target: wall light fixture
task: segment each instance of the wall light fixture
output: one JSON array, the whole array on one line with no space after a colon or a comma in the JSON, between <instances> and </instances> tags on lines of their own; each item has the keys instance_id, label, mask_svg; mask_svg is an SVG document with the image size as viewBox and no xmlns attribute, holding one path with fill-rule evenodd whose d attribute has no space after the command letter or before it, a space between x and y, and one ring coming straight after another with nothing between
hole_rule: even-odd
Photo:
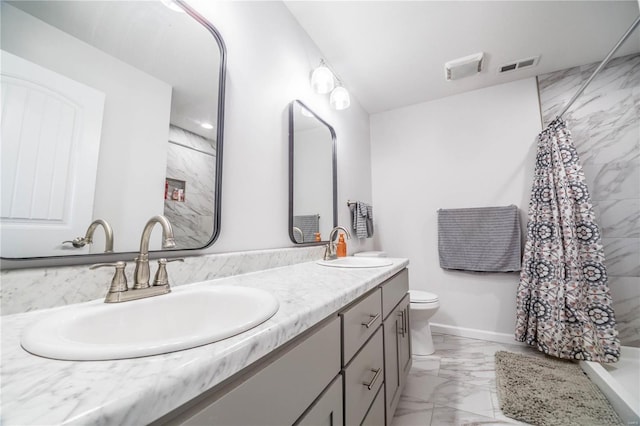
<instances>
[{"instance_id":1,"label":"wall light fixture","mask_svg":"<svg viewBox=\"0 0 640 426\"><path fill-rule=\"evenodd\" d=\"M316 93L323 94L330 93L329 104L336 110L342 110L348 108L350 105L350 96L347 90L343 86L340 78L334 74L323 59L320 64L312 73L311 80L311 86Z\"/></svg>"}]
</instances>

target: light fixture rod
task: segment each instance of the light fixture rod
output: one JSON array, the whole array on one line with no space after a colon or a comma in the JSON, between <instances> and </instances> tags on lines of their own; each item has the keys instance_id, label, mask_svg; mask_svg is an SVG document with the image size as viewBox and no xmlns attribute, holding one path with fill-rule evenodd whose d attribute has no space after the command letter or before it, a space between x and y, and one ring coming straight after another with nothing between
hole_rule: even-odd
<instances>
[{"instance_id":1,"label":"light fixture rod","mask_svg":"<svg viewBox=\"0 0 640 426\"><path fill-rule=\"evenodd\" d=\"M343 82L340 76L336 73L334 68L329 64L328 65L327 61L323 58L320 59L321 64L319 65L324 66L330 70L333 74L337 83L340 83L337 85L343 86Z\"/></svg>"}]
</instances>

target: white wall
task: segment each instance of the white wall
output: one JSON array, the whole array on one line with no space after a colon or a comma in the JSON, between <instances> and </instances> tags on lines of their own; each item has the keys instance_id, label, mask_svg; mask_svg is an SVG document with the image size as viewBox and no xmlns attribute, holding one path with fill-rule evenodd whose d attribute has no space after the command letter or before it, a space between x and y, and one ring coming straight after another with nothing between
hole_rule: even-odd
<instances>
[{"instance_id":1,"label":"white wall","mask_svg":"<svg viewBox=\"0 0 640 426\"><path fill-rule=\"evenodd\" d=\"M328 104L328 95L316 95L310 90L309 79L311 70L319 64L321 53L281 2L242 2L193 0L189 3L212 22L222 35L228 51L223 167L221 232L217 242L204 252L211 253L293 246L288 233L288 104L295 99L300 99L326 121L334 127L337 135L339 223L349 227L348 199L371 200L371 177L368 115L353 97L351 108L341 111L333 111ZM372 241L359 242L354 238L348 244L348 251L371 249Z\"/></svg>"},{"instance_id":2,"label":"white wall","mask_svg":"<svg viewBox=\"0 0 640 426\"><path fill-rule=\"evenodd\" d=\"M166 168L166 149L171 98L171 87L167 84L11 6L2 3L3 23L11 28L3 28L2 48L19 56L105 93L104 111L94 205L94 218L106 219L114 229L114 251L135 251L139 245L139 236L148 218L157 214L162 214L164 207L163 193ZM104 234L99 230L95 234L92 250L98 252L104 251ZM77 58L82 58L83 66L79 66ZM130 82L127 86L122 86L121 81ZM67 239L73 239L79 235L69 235Z\"/></svg>"},{"instance_id":3,"label":"white wall","mask_svg":"<svg viewBox=\"0 0 640 426\"><path fill-rule=\"evenodd\" d=\"M410 258L410 288L430 291L439 295L441 307L432 321L445 325L512 334L515 322L515 297L519 275L515 273L475 273L443 270L439 266L437 243L437 209L442 208L478 207L516 204L521 210L524 230L534 163L536 135L541 129L536 79L527 79L373 115L371 121L373 201L377 207L378 230L375 247L388 251L391 256Z\"/></svg>"},{"instance_id":4,"label":"white wall","mask_svg":"<svg viewBox=\"0 0 640 426\"><path fill-rule=\"evenodd\" d=\"M306 215L319 214L319 230L322 239L327 240L330 232L333 227L333 212L331 205L333 197L332 172L332 141L330 132L323 124L322 127L295 131L296 145L294 152L294 179L295 183L294 190L294 215Z\"/></svg>"}]
</instances>

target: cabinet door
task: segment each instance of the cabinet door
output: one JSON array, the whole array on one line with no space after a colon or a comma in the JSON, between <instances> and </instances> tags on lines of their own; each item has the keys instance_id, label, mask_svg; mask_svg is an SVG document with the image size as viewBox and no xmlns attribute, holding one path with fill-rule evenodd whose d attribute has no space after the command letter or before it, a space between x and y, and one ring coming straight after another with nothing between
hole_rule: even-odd
<instances>
[{"instance_id":1,"label":"cabinet door","mask_svg":"<svg viewBox=\"0 0 640 426\"><path fill-rule=\"evenodd\" d=\"M403 300L398 307L398 311L402 313L400 315L401 327L398 342L398 365L400 380L400 388L399 393L402 393L406 380L412 365L411 348L411 335L409 325L410 304L409 295L407 295Z\"/></svg>"},{"instance_id":2,"label":"cabinet door","mask_svg":"<svg viewBox=\"0 0 640 426\"><path fill-rule=\"evenodd\" d=\"M387 424L391 424L393 416L406 382L406 378L412 365L411 352L411 344L409 326L409 319L410 301L408 293L391 313L384 322L384 341L385 363L385 393Z\"/></svg>"},{"instance_id":3,"label":"cabinet door","mask_svg":"<svg viewBox=\"0 0 640 426\"><path fill-rule=\"evenodd\" d=\"M343 426L343 410L342 375L338 375L336 378L323 394L317 399L307 413L306 413L293 425L298 426Z\"/></svg>"},{"instance_id":4,"label":"cabinet door","mask_svg":"<svg viewBox=\"0 0 640 426\"><path fill-rule=\"evenodd\" d=\"M402 327L402 319L401 310L393 310L384 322L384 354L385 376L385 395L387 419L387 424L391 424L392 418L400 397L401 376L399 368L399 350Z\"/></svg>"},{"instance_id":5,"label":"cabinet door","mask_svg":"<svg viewBox=\"0 0 640 426\"><path fill-rule=\"evenodd\" d=\"M220 397L205 398L168 423L185 425L268 426L291 425L299 418L333 380L340 371L340 320L336 318L263 368L239 384L232 384L232 389L223 393Z\"/></svg>"}]
</instances>

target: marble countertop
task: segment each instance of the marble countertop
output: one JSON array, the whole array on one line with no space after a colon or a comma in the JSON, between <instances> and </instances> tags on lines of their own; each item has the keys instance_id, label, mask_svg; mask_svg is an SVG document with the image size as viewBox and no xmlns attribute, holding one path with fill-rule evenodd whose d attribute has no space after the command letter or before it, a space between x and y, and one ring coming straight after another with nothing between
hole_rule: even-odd
<instances>
[{"instance_id":1,"label":"marble countertop","mask_svg":"<svg viewBox=\"0 0 640 426\"><path fill-rule=\"evenodd\" d=\"M6 316L2 317L1 406L0 425L48 424L139 425L151 422L204 392L303 332L395 274L408 265L408 259L388 259L394 261L391 266L379 268L346 269L326 267L310 262L193 284L198 286L231 285L262 288L270 292L279 300L280 308L274 316L254 329L222 341L187 350L161 355L114 361L87 361L77 362L53 360L32 355L20 347L20 334L25 327L64 307Z\"/></svg>"}]
</instances>

